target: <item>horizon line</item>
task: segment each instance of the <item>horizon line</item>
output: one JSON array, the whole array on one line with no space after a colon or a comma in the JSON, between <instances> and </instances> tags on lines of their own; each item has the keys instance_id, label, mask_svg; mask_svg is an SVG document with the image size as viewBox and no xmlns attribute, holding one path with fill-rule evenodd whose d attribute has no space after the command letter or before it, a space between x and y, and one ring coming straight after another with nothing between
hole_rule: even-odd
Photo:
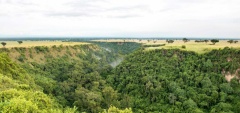
<instances>
[{"instance_id":1,"label":"horizon line","mask_svg":"<svg viewBox=\"0 0 240 113\"><path fill-rule=\"evenodd\" d=\"M78 39L76 38L83 39L90 38L88 39L95 38L110 38L112 39L123 38L127 39L125 38L141 39L164 39L168 38L177 39L185 38L194 39L240 39L240 38L234 37L186 37L182 36L176 37L172 37L168 36L164 37L158 36L160 37L153 37L155 36L151 37L150 36L148 37L132 36L127 37L129 36L105 36L107 37L101 36L0 36L0 39L12 39L21 38L19 39L24 38L30 39L39 38L62 38L60 39L65 38L69 38L67 39L71 38Z\"/></svg>"}]
</instances>

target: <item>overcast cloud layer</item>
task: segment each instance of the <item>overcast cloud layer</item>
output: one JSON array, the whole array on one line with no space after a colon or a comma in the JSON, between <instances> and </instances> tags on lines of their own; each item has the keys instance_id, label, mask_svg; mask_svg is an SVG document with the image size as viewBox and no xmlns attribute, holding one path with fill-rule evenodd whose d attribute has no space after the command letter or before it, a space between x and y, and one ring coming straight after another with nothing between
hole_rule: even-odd
<instances>
[{"instance_id":1,"label":"overcast cloud layer","mask_svg":"<svg viewBox=\"0 0 240 113\"><path fill-rule=\"evenodd\" d=\"M11 36L55 36L102 37L106 36L107 37L197 37L240 38L240 0L0 0L0 37Z\"/></svg>"}]
</instances>

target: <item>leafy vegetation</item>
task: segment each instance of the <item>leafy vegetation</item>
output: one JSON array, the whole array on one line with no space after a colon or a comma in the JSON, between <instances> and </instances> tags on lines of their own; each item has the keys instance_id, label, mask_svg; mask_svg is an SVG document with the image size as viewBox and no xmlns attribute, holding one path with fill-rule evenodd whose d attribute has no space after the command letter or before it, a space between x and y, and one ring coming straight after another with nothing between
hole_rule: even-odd
<instances>
[{"instance_id":1,"label":"leafy vegetation","mask_svg":"<svg viewBox=\"0 0 240 113\"><path fill-rule=\"evenodd\" d=\"M1 42L2 46L5 47L7 43L5 42Z\"/></svg>"},{"instance_id":2,"label":"leafy vegetation","mask_svg":"<svg viewBox=\"0 0 240 113\"><path fill-rule=\"evenodd\" d=\"M119 42L110 42L112 43L106 42L93 42L96 44L100 46L101 47L102 47L108 51L112 51L114 53L128 54L135 50L141 46L142 45L138 43L128 42L123 42L125 43Z\"/></svg>"},{"instance_id":3,"label":"leafy vegetation","mask_svg":"<svg viewBox=\"0 0 240 113\"><path fill-rule=\"evenodd\" d=\"M184 45L181 46L183 47L181 48L186 49L186 46Z\"/></svg>"},{"instance_id":4,"label":"leafy vegetation","mask_svg":"<svg viewBox=\"0 0 240 113\"><path fill-rule=\"evenodd\" d=\"M235 40L228 40L227 42L231 44L233 43L237 43L239 41Z\"/></svg>"},{"instance_id":5,"label":"leafy vegetation","mask_svg":"<svg viewBox=\"0 0 240 113\"><path fill-rule=\"evenodd\" d=\"M22 44L24 42L22 41L16 41L20 44Z\"/></svg>"},{"instance_id":6,"label":"leafy vegetation","mask_svg":"<svg viewBox=\"0 0 240 113\"><path fill-rule=\"evenodd\" d=\"M190 41L189 39L185 38L182 39L185 44L187 42Z\"/></svg>"},{"instance_id":7,"label":"leafy vegetation","mask_svg":"<svg viewBox=\"0 0 240 113\"><path fill-rule=\"evenodd\" d=\"M165 46L167 44L156 44L152 45L143 45L143 47L154 47Z\"/></svg>"},{"instance_id":8,"label":"leafy vegetation","mask_svg":"<svg viewBox=\"0 0 240 113\"><path fill-rule=\"evenodd\" d=\"M108 76L108 82L121 94L121 96L131 104L125 106L132 108L134 112L240 112L239 109L240 100L239 96L240 90L240 86L237 79L239 75L236 71L239 67L239 58L238 58L240 51L234 49L226 48L222 50L215 50L206 54L201 55L191 52L182 51L177 49L168 50L164 49L148 51L140 50L128 56L122 64L115 68L113 74ZM224 75L228 73L234 74L236 77L231 80L231 82L227 82ZM124 97L124 95L128 95L128 97Z\"/></svg>"},{"instance_id":9,"label":"leafy vegetation","mask_svg":"<svg viewBox=\"0 0 240 113\"><path fill-rule=\"evenodd\" d=\"M216 39L212 39L211 41L213 44L214 45L218 42L220 41Z\"/></svg>"},{"instance_id":10,"label":"leafy vegetation","mask_svg":"<svg viewBox=\"0 0 240 113\"><path fill-rule=\"evenodd\" d=\"M7 54L10 54L10 51L17 51L15 52L21 55L16 59L21 62L21 69L26 73L20 76L22 76L26 74L29 79L26 79L26 77L16 78L16 80L23 81L24 84L19 86L29 90L27 90L28 92L16 89L10 91L8 95L16 95L17 100L13 100L13 103L21 107L9 107L5 105L5 100L1 101L1 108L6 110L10 108L14 111L5 111L9 112L67 112L66 110L73 112L77 111L84 112L111 112L113 111L125 113L131 113L131 109L121 110L115 107L111 107L112 105L119 107L121 101L118 94L110 85L106 84L105 77L113 68L108 64L122 56L116 53L126 48L125 45L119 46L122 47L112 51L108 51L104 49L101 49L94 45L81 45L79 46L74 46L70 47L58 46L60 47L55 46L51 47L37 46L33 48L14 48L8 51L6 47L3 51L7 52L6 57L7 59ZM33 50L35 53L30 55L36 56L44 54L45 58L44 63L40 63L35 61L30 60L26 60L25 53L32 53ZM41 107L37 106L35 101L28 101L31 100L38 100L43 103L45 101L39 99L34 96L30 97L30 95L35 95L35 93L39 94L39 96L47 101L48 103L45 102L47 107ZM56 57L52 56L50 52L60 52L58 53L66 52L65 55L60 56ZM123 52L129 54L132 49L128 49ZM4 63L0 65L2 67L9 66ZM2 73L7 73L9 72L3 69ZM30 81L31 85L24 85ZM35 86L33 89L29 88L29 86ZM36 92L32 91L30 90L37 89ZM13 75L16 73L21 73L16 71ZM25 96L29 98L21 98ZM104 111L104 109L108 109L108 111ZM19 77L18 74L14 76ZM9 62L11 60L8 58ZM22 69L26 69L26 71ZM49 95L53 97L47 96Z\"/></svg>"},{"instance_id":11,"label":"leafy vegetation","mask_svg":"<svg viewBox=\"0 0 240 113\"><path fill-rule=\"evenodd\" d=\"M166 40L167 43L173 43L175 41L173 40Z\"/></svg>"},{"instance_id":12,"label":"leafy vegetation","mask_svg":"<svg viewBox=\"0 0 240 113\"><path fill-rule=\"evenodd\" d=\"M68 108L63 108L57 103L56 103L55 99L45 94L41 91L39 86L37 86L31 76L22 68L16 64L11 61L6 54L0 54L0 79L1 77L0 84L0 109L2 113L10 113L19 112L17 113L26 112L41 112L45 113L54 112L61 112L72 113L76 111L76 109Z\"/></svg>"},{"instance_id":13,"label":"leafy vegetation","mask_svg":"<svg viewBox=\"0 0 240 113\"><path fill-rule=\"evenodd\" d=\"M13 49L2 48L0 56L0 111L4 113L7 112L21 112L72 113L76 112L101 113L116 113L149 112L195 112L199 113L204 112L240 112L239 106L240 104L240 91L239 76L240 60L238 57L240 54L240 50L230 48L226 48L212 51L204 54L199 54L189 51L184 51L177 49L161 49L147 50L139 44L126 42L114 43L94 42L94 44L70 46L58 46L46 47L42 46L30 48L11 48ZM124 59L116 68L109 65L120 58ZM187 47L181 44L180 48L190 48L186 43ZM230 75L231 79L225 79ZM12 62L15 61L20 64Z\"/></svg>"}]
</instances>

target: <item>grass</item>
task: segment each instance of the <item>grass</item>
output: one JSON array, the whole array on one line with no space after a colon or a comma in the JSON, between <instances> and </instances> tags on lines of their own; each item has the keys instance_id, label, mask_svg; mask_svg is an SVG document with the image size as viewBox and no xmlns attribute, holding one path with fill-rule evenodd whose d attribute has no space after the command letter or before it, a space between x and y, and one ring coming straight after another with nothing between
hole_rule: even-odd
<instances>
[{"instance_id":1,"label":"grass","mask_svg":"<svg viewBox=\"0 0 240 113\"><path fill-rule=\"evenodd\" d=\"M175 43L169 44L165 42L166 44L165 46L159 47L155 47L145 48L149 50L154 49L158 49L163 48L167 49L176 48L189 51L193 51L201 54L204 53L208 52L214 49L223 49L225 47L229 47L236 48L240 49L240 44L236 43L237 44L231 44L226 41L228 40L220 40L219 43L217 43L214 45L213 46L211 42L206 43L202 42L204 43L197 43L193 40L189 42L184 43L182 40L179 40L175 41L173 42ZM160 41L158 42L160 43L164 43L164 41L162 40ZM184 45L187 47L185 49L181 47Z\"/></svg>"},{"instance_id":2,"label":"grass","mask_svg":"<svg viewBox=\"0 0 240 113\"><path fill-rule=\"evenodd\" d=\"M194 51L201 54L204 53L208 52L214 49L218 49L222 48L227 47L237 48L240 49L240 42L235 44L234 43L232 44L228 43L227 40L220 40L220 42L215 44L216 45L210 45L213 43L209 42L207 43L201 42L203 43L197 43L193 40L189 41L190 42L185 43L181 40L175 40L174 43L170 43L169 45L166 41L167 40L156 40L155 44L151 39L150 41L146 40L142 40L140 41L136 39L130 40L125 39L125 42L134 42L141 43L145 45L163 44L167 44L164 46L156 47L146 47L146 50L161 49L161 48L170 49L176 48L188 51ZM61 46L59 45L66 46L70 46L87 44L89 43L79 42L71 42L53 41L24 41L22 42L24 43L20 44L16 41L2 41L0 42L5 42L8 44L4 47L6 48L21 47L29 48L37 46L48 46L48 47L56 45L57 46ZM111 39L109 40L95 40L93 41L110 42L124 42L124 40L122 39ZM187 48L182 48L183 45L187 46L185 47Z\"/></svg>"},{"instance_id":3,"label":"grass","mask_svg":"<svg viewBox=\"0 0 240 113\"><path fill-rule=\"evenodd\" d=\"M150 41L146 40L144 40L140 41L135 39L133 40L125 40L125 42L134 42L141 43L147 45L162 44L166 44L165 46L155 47L146 47L146 50L161 49L161 48L168 49L178 48L179 49L188 51L192 51L196 52L200 54L208 52L214 49L218 49L226 47L235 48L240 49L240 40L238 43L234 44L235 43L231 44L226 41L228 40L220 40L219 43L217 43L214 45L213 46L211 42L205 43L206 42L196 43L195 40L193 40L190 41L185 43L181 40L175 40L174 43L167 44L166 40L156 40L155 44L151 39ZM109 42L123 42L123 40L118 39L120 40L115 39L113 40L109 39L111 40L96 40L94 41ZM187 47L185 49L181 47L184 45Z\"/></svg>"},{"instance_id":4,"label":"grass","mask_svg":"<svg viewBox=\"0 0 240 113\"><path fill-rule=\"evenodd\" d=\"M89 43L77 42L70 42L54 41L24 41L22 42L24 43L20 44L16 41L1 41L0 44L1 42L5 42L7 43L5 47L6 48L20 47L24 47L29 48L37 46L48 46L48 47L56 45L57 46L63 45L64 46L71 46L78 45L87 44ZM2 46L1 44L0 47Z\"/></svg>"}]
</instances>

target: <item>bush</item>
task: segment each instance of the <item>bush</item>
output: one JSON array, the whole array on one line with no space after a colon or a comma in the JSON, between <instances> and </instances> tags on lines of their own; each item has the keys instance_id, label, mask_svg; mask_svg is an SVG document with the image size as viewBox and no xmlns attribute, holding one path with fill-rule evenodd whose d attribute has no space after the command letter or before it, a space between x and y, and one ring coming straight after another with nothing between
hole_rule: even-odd
<instances>
[{"instance_id":1,"label":"bush","mask_svg":"<svg viewBox=\"0 0 240 113\"><path fill-rule=\"evenodd\" d=\"M25 55L21 54L18 59L20 62L24 62L25 58L26 60Z\"/></svg>"},{"instance_id":2,"label":"bush","mask_svg":"<svg viewBox=\"0 0 240 113\"><path fill-rule=\"evenodd\" d=\"M37 53L43 52L44 53L49 52L49 48L47 47L41 46L37 46L35 47L34 47Z\"/></svg>"},{"instance_id":3,"label":"bush","mask_svg":"<svg viewBox=\"0 0 240 113\"><path fill-rule=\"evenodd\" d=\"M186 46L184 45L181 46L183 47L181 48L186 49Z\"/></svg>"}]
</instances>

